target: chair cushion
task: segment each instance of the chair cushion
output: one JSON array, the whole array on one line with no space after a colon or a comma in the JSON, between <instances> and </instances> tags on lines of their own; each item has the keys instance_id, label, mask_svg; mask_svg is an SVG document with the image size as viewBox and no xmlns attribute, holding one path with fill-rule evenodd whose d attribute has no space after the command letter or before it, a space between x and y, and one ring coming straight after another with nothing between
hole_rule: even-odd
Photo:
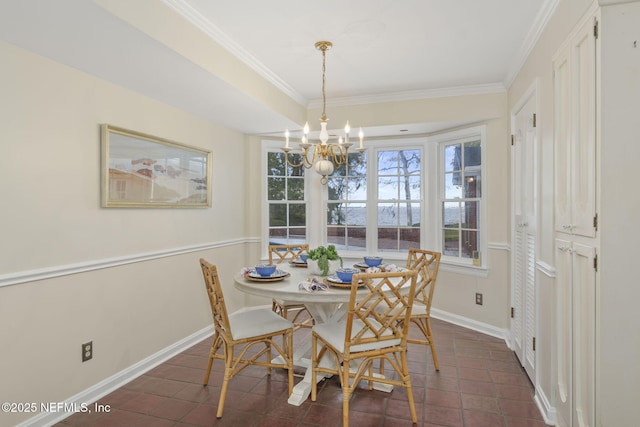
<instances>
[{"instance_id":1,"label":"chair cushion","mask_svg":"<svg viewBox=\"0 0 640 427\"><path fill-rule=\"evenodd\" d=\"M255 309L236 312L229 316L229 320L233 339L236 340L278 332L294 327L292 322L278 315L269 309Z\"/></svg>"},{"instance_id":2,"label":"chair cushion","mask_svg":"<svg viewBox=\"0 0 640 427\"><path fill-rule=\"evenodd\" d=\"M418 301L414 301L411 312L411 316L422 316L426 315L426 305ZM375 307L375 311L379 313L383 313L388 307L387 303L381 302Z\"/></svg>"},{"instance_id":3,"label":"chair cushion","mask_svg":"<svg viewBox=\"0 0 640 427\"><path fill-rule=\"evenodd\" d=\"M343 353L344 349L346 330L346 322L340 322L336 323L328 323L315 325L311 330L341 353ZM374 342L352 346L350 350L352 353L362 351L372 350L385 348L401 344L399 339ZM353 323L352 331L353 335L357 334L365 324L357 318ZM375 336L369 331L363 335L367 338ZM382 336L392 336L391 331L387 330ZM373 324L379 325L380 324L371 318Z\"/></svg>"}]
</instances>

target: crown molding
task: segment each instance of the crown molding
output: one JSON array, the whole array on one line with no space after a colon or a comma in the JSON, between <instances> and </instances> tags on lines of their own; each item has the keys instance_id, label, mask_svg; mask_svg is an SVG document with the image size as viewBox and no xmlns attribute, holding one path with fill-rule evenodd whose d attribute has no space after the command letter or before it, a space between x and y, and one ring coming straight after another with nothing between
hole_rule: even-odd
<instances>
[{"instance_id":1,"label":"crown molding","mask_svg":"<svg viewBox=\"0 0 640 427\"><path fill-rule=\"evenodd\" d=\"M284 93L303 106L308 101L300 94L259 61L251 54L234 41L226 34L183 0L163 0L164 3L178 13L193 25L201 30L214 41L220 45Z\"/></svg>"},{"instance_id":2,"label":"crown molding","mask_svg":"<svg viewBox=\"0 0 640 427\"><path fill-rule=\"evenodd\" d=\"M535 46L555 11L560 0L546 0L537 15L520 49L518 49L518 55L510 67L504 81L504 86L508 88L511 85L522 68L526 60Z\"/></svg>"},{"instance_id":3,"label":"crown molding","mask_svg":"<svg viewBox=\"0 0 640 427\"><path fill-rule=\"evenodd\" d=\"M407 101L416 100L460 96L496 93L506 92L506 87L501 83L492 83L494 84L474 85L453 87L389 93L357 96L349 97L341 97L333 98L327 102L327 106L343 106L378 103ZM320 108L322 105L322 99L313 99L309 103L306 108Z\"/></svg>"}]
</instances>

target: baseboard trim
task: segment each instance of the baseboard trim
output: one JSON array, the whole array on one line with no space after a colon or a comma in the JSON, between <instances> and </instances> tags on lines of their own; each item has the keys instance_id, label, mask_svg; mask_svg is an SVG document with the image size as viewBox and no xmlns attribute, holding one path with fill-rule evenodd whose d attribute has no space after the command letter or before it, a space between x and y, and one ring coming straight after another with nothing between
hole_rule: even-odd
<instances>
[{"instance_id":1,"label":"baseboard trim","mask_svg":"<svg viewBox=\"0 0 640 427\"><path fill-rule=\"evenodd\" d=\"M434 308L431 308L431 317L441 320L479 332L498 338L503 339L508 345L509 330L503 329L465 317Z\"/></svg>"},{"instance_id":2,"label":"baseboard trim","mask_svg":"<svg viewBox=\"0 0 640 427\"><path fill-rule=\"evenodd\" d=\"M557 425L557 417L555 408L551 406L549 400L543 391L543 390L536 386L534 399L543 417L545 424L550 425Z\"/></svg>"},{"instance_id":3,"label":"baseboard trim","mask_svg":"<svg viewBox=\"0 0 640 427\"><path fill-rule=\"evenodd\" d=\"M64 401L64 407L79 408L83 405L88 405L93 403L150 370L182 352L201 341L213 335L213 326L210 325L152 355L104 380L75 395ZM17 425L17 427L43 427L52 426L73 414L65 412L50 412L48 413L42 413L23 422Z\"/></svg>"}]
</instances>

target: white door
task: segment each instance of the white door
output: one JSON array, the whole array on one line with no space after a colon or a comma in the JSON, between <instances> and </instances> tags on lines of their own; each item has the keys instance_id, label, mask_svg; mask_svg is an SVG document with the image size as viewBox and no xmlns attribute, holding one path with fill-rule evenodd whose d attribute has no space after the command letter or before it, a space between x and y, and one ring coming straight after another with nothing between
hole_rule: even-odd
<instances>
[{"instance_id":1,"label":"white door","mask_svg":"<svg viewBox=\"0 0 640 427\"><path fill-rule=\"evenodd\" d=\"M511 333L513 349L531 380L535 385L535 344L536 318L536 209L536 146L537 142L536 123L536 101L535 90L531 91L513 117L513 143L512 150L513 196L514 252L513 256L512 311Z\"/></svg>"}]
</instances>

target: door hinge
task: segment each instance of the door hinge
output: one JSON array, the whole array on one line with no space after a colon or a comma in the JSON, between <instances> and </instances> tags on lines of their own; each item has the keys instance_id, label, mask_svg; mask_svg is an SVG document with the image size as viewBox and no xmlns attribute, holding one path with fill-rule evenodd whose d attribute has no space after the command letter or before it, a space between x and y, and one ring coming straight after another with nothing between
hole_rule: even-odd
<instances>
[{"instance_id":1,"label":"door hinge","mask_svg":"<svg viewBox=\"0 0 640 427\"><path fill-rule=\"evenodd\" d=\"M513 147L515 139L515 138L514 134L511 134L511 144Z\"/></svg>"},{"instance_id":2,"label":"door hinge","mask_svg":"<svg viewBox=\"0 0 640 427\"><path fill-rule=\"evenodd\" d=\"M532 340L532 345L533 351L536 351L536 339L534 336Z\"/></svg>"},{"instance_id":3,"label":"door hinge","mask_svg":"<svg viewBox=\"0 0 640 427\"><path fill-rule=\"evenodd\" d=\"M599 28L598 21L596 20L594 20L594 38L597 39L598 39L599 35Z\"/></svg>"},{"instance_id":4,"label":"door hinge","mask_svg":"<svg viewBox=\"0 0 640 427\"><path fill-rule=\"evenodd\" d=\"M594 257L593 264L594 269L597 273L598 269L598 256L597 253Z\"/></svg>"},{"instance_id":5,"label":"door hinge","mask_svg":"<svg viewBox=\"0 0 640 427\"><path fill-rule=\"evenodd\" d=\"M515 314L515 310L514 307L511 307L511 318L514 318Z\"/></svg>"},{"instance_id":6,"label":"door hinge","mask_svg":"<svg viewBox=\"0 0 640 427\"><path fill-rule=\"evenodd\" d=\"M537 123L537 116L535 112L533 115L532 124L533 128L535 128Z\"/></svg>"},{"instance_id":7,"label":"door hinge","mask_svg":"<svg viewBox=\"0 0 640 427\"><path fill-rule=\"evenodd\" d=\"M593 219L593 226L596 232L598 229L598 214L596 213Z\"/></svg>"}]
</instances>

